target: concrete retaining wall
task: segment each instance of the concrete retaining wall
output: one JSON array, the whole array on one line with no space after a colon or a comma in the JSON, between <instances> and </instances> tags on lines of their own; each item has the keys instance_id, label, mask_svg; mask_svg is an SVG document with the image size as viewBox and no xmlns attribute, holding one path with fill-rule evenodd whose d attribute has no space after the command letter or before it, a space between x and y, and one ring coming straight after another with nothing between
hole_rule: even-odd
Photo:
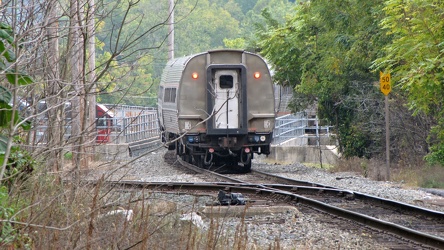
<instances>
[{"instance_id":1,"label":"concrete retaining wall","mask_svg":"<svg viewBox=\"0 0 444 250\"><path fill-rule=\"evenodd\" d=\"M322 164L336 165L338 161L339 157L336 151L336 146L321 146L321 148L312 146L273 146L271 149L271 153L266 157L258 157L259 160L263 160L269 163L289 164L297 162L306 163L315 163L319 164L322 155Z\"/></svg>"},{"instance_id":2,"label":"concrete retaining wall","mask_svg":"<svg viewBox=\"0 0 444 250\"><path fill-rule=\"evenodd\" d=\"M313 146L272 146L270 155L266 156L260 155L255 155L255 159L259 161L265 161L269 163L289 164L298 162L305 163L313 163L320 164L320 158L322 155L322 163L325 164L336 165L339 158L335 146L321 146L321 148ZM96 155L101 158L96 160L128 160L130 157L130 144L107 144L99 145L96 148Z\"/></svg>"},{"instance_id":3,"label":"concrete retaining wall","mask_svg":"<svg viewBox=\"0 0 444 250\"><path fill-rule=\"evenodd\" d=\"M102 161L111 160L127 160L130 158L129 153L129 144L125 143L121 144L116 144L106 143L108 144L103 144L95 146L96 155L100 158L96 160L104 160Z\"/></svg>"}]
</instances>

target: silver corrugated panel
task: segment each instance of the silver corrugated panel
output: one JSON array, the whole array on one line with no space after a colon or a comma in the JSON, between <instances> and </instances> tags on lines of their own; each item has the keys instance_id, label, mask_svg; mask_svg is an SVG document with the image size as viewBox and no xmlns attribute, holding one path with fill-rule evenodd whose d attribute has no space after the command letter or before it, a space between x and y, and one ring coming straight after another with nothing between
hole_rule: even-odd
<instances>
[{"instance_id":1,"label":"silver corrugated panel","mask_svg":"<svg viewBox=\"0 0 444 250\"><path fill-rule=\"evenodd\" d=\"M176 83L180 81L184 67L185 67L186 63L193 56L187 56L189 57L184 57L175 59L168 62L167 65L164 70L161 79L161 84Z\"/></svg>"},{"instance_id":2,"label":"silver corrugated panel","mask_svg":"<svg viewBox=\"0 0 444 250\"><path fill-rule=\"evenodd\" d=\"M165 109L163 110L164 124L166 131L172 132L179 133L178 123L177 112L176 110Z\"/></svg>"}]
</instances>

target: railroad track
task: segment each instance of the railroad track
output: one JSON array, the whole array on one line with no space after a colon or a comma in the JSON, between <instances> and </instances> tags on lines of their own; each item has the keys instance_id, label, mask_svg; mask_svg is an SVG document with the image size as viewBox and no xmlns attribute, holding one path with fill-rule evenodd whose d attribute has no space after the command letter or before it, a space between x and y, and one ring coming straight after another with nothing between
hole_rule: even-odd
<instances>
[{"instance_id":1,"label":"railroad track","mask_svg":"<svg viewBox=\"0 0 444 250\"><path fill-rule=\"evenodd\" d=\"M396 235L404 239L412 241L439 249L444 249L444 213L392 200L385 199L361 193L304 181L291 179L259 171L254 171L250 174L230 176L199 168L184 161L178 159L181 165L193 171L210 176L213 178L227 182L226 184L220 182L216 188L221 189L228 190L232 192L263 194L277 196L282 196L283 200L300 203L328 213L337 216L361 223L361 224Z\"/></svg>"},{"instance_id":2,"label":"railroad track","mask_svg":"<svg viewBox=\"0 0 444 250\"><path fill-rule=\"evenodd\" d=\"M321 220L335 224L339 228L349 229L353 227L355 232L362 230L373 230L374 237L380 239L392 249L416 249L420 248L429 249L444 249L444 213L431 210L395 201L337 188L326 186L320 184L286 178L264 172L254 171L250 174L238 175L226 175L199 168L170 156L166 157L168 163L178 165L188 171L197 173L206 176L207 182L196 183L180 182L167 182L119 181L106 181L106 184L126 189L151 189L160 192L170 192L179 193L200 191L213 195L222 190L233 193L241 193L250 198L250 204L254 204L255 200L268 200L270 204L284 203L293 205L305 213L326 214Z\"/></svg>"}]
</instances>

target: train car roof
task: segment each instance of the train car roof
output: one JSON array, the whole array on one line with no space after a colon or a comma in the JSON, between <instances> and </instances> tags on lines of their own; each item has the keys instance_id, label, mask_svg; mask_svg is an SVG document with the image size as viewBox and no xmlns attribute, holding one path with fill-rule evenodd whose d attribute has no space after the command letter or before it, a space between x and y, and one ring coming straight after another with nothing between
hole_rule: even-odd
<instances>
[{"instance_id":1,"label":"train car roof","mask_svg":"<svg viewBox=\"0 0 444 250\"><path fill-rule=\"evenodd\" d=\"M182 73L185 68L190 60L196 57L201 56L207 54L224 52L228 52L245 53L252 55L257 56L263 59L260 55L245 50L233 49L216 49L214 50L210 50L203 52L182 57L175 58L168 61L163 71L161 79L161 85L167 83L179 82L182 76Z\"/></svg>"},{"instance_id":2,"label":"train car roof","mask_svg":"<svg viewBox=\"0 0 444 250\"><path fill-rule=\"evenodd\" d=\"M195 54L182 57L175 58L168 61L167 66L169 66L171 67L176 65L180 65L185 66L188 62L190 60L195 57L206 54L216 52L233 52L246 53L256 55L258 55L244 50L232 49L216 49L214 50L208 50L208 51Z\"/></svg>"}]
</instances>

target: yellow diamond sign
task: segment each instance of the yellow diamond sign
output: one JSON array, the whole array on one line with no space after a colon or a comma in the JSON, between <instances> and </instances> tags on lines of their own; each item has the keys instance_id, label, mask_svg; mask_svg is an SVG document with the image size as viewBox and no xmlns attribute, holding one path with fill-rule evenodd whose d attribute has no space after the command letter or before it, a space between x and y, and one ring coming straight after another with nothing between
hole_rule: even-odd
<instances>
[{"instance_id":1,"label":"yellow diamond sign","mask_svg":"<svg viewBox=\"0 0 444 250\"><path fill-rule=\"evenodd\" d=\"M385 95L388 95L390 93L391 89L391 80L390 73L386 73L380 72L380 88L381 92Z\"/></svg>"}]
</instances>

